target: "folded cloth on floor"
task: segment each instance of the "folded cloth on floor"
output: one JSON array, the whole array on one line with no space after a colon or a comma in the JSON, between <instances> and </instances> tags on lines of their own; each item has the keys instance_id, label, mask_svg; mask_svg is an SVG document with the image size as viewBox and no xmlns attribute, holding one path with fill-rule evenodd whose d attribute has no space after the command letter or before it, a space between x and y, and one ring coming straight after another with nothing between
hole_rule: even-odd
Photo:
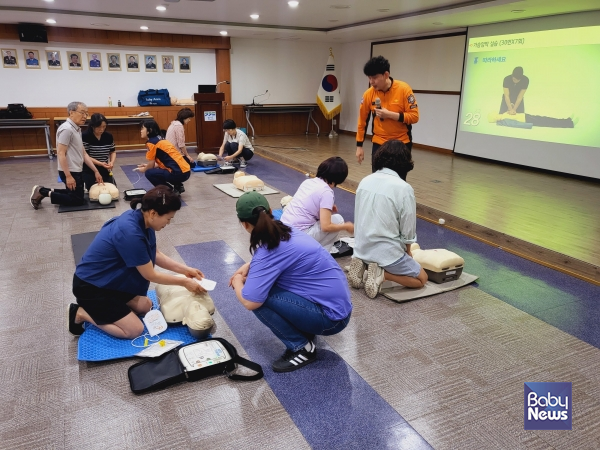
<instances>
[{"instance_id":1,"label":"folded cloth on floor","mask_svg":"<svg viewBox=\"0 0 600 450\"><path fill-rule=\"evenodd\" d=\"M83 361L102 361L133 357L144 348L134 347L130 339L122 339L111 336L93 325L86 323L84 333L78 338L78 360ZM190 333L187 326L183 325L169 325L166 331L154 338L166 339L180 341L186 344L192 343L198 341ZM155 291L149 291L148 296L152 301L155 308L159 307ZM139 337L135 342L143 345L144 339ZM148 330L144 328L144 334Z\"/></svg>"},{"instance_id":2,"label":"folded cloth on floor","mask_svg":"<svg viewBox=\"0 0 600 450\"><path fill-rule=\"evenodd\" d=\"M390 281L384 281L381 287L380 294L396 302L403 302L438 294L463 287L477 280L478 276L473 275L463 272L459 279L439 284L436 284L430 281L427 282L424 287L416 289L407 288Z\"/></svg>"}]
</instances>

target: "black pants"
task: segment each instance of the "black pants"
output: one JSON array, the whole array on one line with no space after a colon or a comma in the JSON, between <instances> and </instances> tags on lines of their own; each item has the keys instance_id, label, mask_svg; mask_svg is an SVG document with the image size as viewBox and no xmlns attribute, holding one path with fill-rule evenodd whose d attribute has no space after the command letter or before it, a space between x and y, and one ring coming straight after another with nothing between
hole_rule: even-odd
<instances>
[{"instance_id":1,"label":"black pants","mask_svg":"<svg viewBox=\"0 0 600 450\"><path fill-rule=\"evenodd\" d=\"M238 151L239 147L239 144L234 142L227 142L225 145L224 149L226 153L230 156L234 154ZM254 155L253 151L249 150L248 148L244 147L242 151L240 156L246 161L250 160Z\"/></svg>"},{"instance_id":2,"label":"black pants","mask_svg":"<svg viewBox=\"0 0 600 450\"><path fill-rule=\"evenodd\" d=\"M525 114L525 120L527 123L531 123L535 126L540 127L563 128L574 128L574 124L571 118L561 119L554 118L550 117Z\"/></svg>"},{"instance_id":3,"label":"black pants","mask_svg":"<svg viewBox=\"0 0 600 450\"><path fill-rule=\"evenodd\" d=\"M168 170L159 168L154 168L146 171L145 174L146 178L155 186L160 185L167 185L167 183L177 186L182 184L190 178L191 171L189 171L184 173L180 172L169 172Z\"/></svg>"},{"instance_id":4,"label":"black pants","mask_svg":"<svg viewBox=\"0 0 600 450\"><path fill-rule=\"evenodd\" d=\"M85 166L82 173L85 187L88 191L92 185L96 184L95 176L93 172L86 166ZM96 166L96 167L101 175L104 182L113 183L114 185L114 181L113 176L109 175L109 170L105 168L100 166Z\"/></svg>"},{"instance_id":5,"label":"black pants","mask_svg":"<svg viewBox=\"0 0 600 450\"><path fill-rule=\"evenodd\" d=\"M373 174L375 171L373 168L374 156L377 151L381 146L382 144L373 143L372 146L372 170ZM409 149L407 150L412 151L412 140L411 142L405 143L403 144Z\"/></svg>"},{"instance_id":6,"label":"black pants","mask_svg":"<svg viewBox=\"0 0 600 450\"><path fill-rule=\"evenodd\" d=\"M75 190L65 189L54 189L51 194L51 203L66 206L79 206L85 204L84 195L84 181L82 172L71 172L71 176L75 179L76 185ZM59 171L59 176L62 182L66 184L66 177L64 171Z\"/></svg>"}]
</instances>

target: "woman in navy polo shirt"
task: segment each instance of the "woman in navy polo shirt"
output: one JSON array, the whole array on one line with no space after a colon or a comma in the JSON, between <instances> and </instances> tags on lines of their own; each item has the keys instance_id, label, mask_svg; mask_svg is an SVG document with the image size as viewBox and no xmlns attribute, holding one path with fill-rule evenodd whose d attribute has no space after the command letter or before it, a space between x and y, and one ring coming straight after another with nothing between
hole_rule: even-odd
<instances>
[{"instance_id":1,"label":"woman in navy polo shirt","mask_svg":"<svg viewBox=\"0 0 600 450\"><path fill-rule=\"evenodd\" d=\"M243 226L250 234L250 251L253 255L251 262L243 265L231 278L230 283L243 306L249 310L283 342L287 349L281 358L277 359L272 366L274 372L291 372L316 360L316 350L314 339L316 335L332 335L341 332L349 323L352 307L347 280L342 270L329 253L315 240L307 234L274 220L267 199L257 192L248 192L240 197L236 205L237 215Z\"/></svg>"},{"instance_id":2,"label":"woman in navy polo shirt","mask_svg":"<svg viewBox=\"0 0 600 450\"><path fill-rule=\"evenodd\" d=\"M180 285L195 293L205 292L193 278L203 279L203 272L177 262L157 250L155 232L167 226L181 206L181 199L170 187L160 185L147 192L142 198L131 202L131 210L106 222L85 253L77 267L73 280L73 293L78 302L69 306L69 331L75 335L83 334L83 322L92 323L112 336L131 339L141 335L145 327L137 314L146 314L152 307L152 301L146 296L150 282L166 285ZM186 276L182 278L155 270L155 265Z\"/></svg>"}]
</instances>

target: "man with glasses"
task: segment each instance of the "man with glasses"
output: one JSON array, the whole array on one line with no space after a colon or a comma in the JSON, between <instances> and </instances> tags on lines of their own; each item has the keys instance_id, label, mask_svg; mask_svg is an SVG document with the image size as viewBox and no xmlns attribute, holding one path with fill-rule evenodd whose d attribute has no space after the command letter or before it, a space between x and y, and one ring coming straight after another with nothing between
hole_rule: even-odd
<instances>
[{"instance_id":1,"label":"man with glasses","mask_svg":"<svg viewBox=\"0 0 600 450\"><path fill-rule=\"evenodd\" d=\"M68 206L79 206L85 204L84 193L83 168L84 163L94 172L96 183L103 183L102 177L92 160L84 149L80 126L86 123L88 112L87 106L80 102L71 102L67 109L69 117L58 129L56 139L59 177L68 189L52 189L37 185L33 187L30 199L30 203L34 209L38 209L44 197L50 197L51 203Z\"/></svg>"}]
</instances>

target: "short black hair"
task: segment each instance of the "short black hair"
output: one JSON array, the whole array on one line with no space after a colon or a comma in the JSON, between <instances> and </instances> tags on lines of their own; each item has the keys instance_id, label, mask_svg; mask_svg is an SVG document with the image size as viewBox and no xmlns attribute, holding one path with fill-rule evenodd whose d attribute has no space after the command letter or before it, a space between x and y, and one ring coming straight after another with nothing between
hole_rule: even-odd
<instances>
[{"instance_id":1,"label":"short black hair","mask_svg":"<svg viewBox=\"0 0 600 450\"><path fill-rule=\"evenodd\" d=\"M92 130L101 126L102 122L108 123L106 118L103 114L99 113L94 113L90 118L90 123L89 125Z\"/></svg>"},{"instance_id":2,"label":"short black hair","mask_svg":"<svg viewBox=\"0 0 600 450\"><path fill-rule=\"evenodd\" d=\"M176 120L180 121L183 125L183 123L187 118L193 118L195 115L193 111L189 108L184 108L179 111L178 111Z\"/></svg>"},{"instance_id":3,"label":"short black hair","mask_svg":"<svg viewBox=\"0 0 600 450\"><path fill-rule=\"evenodd\" d=\"M393 170L405 181L408 172L414 168L414 163L412 159L411 150L402 142L398 140L391 140L384 143L376 152L373 158L373 172L386 168Z\"/></svg>"},{"instance_id":4,"label":"short black hair","mask_svg":"<svg viewBox=\"0 0 600 450\"><path fill-rule=\"evenodd\" d=\"M35 55L33 51L29 51L28 54L32 54Z\"/></svg>"},{"instance_id":5,"label":"short black hair","mask_svg":"<svg viewBox=\"0 0 600 450\"><path fill-rule=\"evenodd\" d=\"M223 128L224 130L231 129L236 129L237 127L235 122L231 119L226 119L223 124Z\"/></svg>"},{"instance_id":6,"label":"short black hair","mask_svg":"<svg viewBox=\"0 0 600 450\"><path fill-rule=\"evenodd\" d=\"M161 135L161 130L159 126L156 121L152 120L146 120L141 122L140 126L146 128L148 136L148 138L152 138Z\"/></svg>"},{"instance_id":7,"label":"short black hair","mask_svg":"<svg viewBox=\"0 0 600 450\"><path fill-rule=\"evenodd\" d=\"M140 199L135 199L130 202L131 208L135 210L141 203L141 210L145 212L152 210L156 211L160 217L170 212L177 211L181 209L181 200L178 194L173 191L170 187L163 185L158 185L150 190Z\"/></svg>"},{"instance_id":8,"label":"short black hair","mask_svg":"<svg viewBox=\"0 0 600 450\"><path fill-rule=\"evenodd\" d=\"M515 67L512 73L512 76L520 80L523 76L524 72L523 68L520 66L516 67Z\"/></svg>"},{"instance_id":9,"label":"short black hair","mask_svg":"<svg viewBox=\"0 0 600 450\"><path fill-rule=\"evenodd\" d=\"M79 56L76 54L71 54L70 57L72 59L74 57L78 58Z\"/></svg>"},{"instance_id":10,"label":"short black hair","mask_svg":"<svg viewBox=\"0 0 600 450\"><path fill-rule=\"evenodd\" d=\"M335 156L327 159L320 164L317 171L316 177L324 180L328 184L333 183L334 185L338 185L344 182L348 175L348 165L341 157Z\"/></svg>"},{"instance_id":11,"label":"short black hair","mask_svg":"<svg viewBox=\"0 0 600 450\"><path fill-rule=\"evenodd\" d=\"M383 74L390 71L390 66L389 61L382 56L378 56L370 59L365 65L363 71L366 76L374 76L379 74Z\"/></svg>"}]
</instances>

